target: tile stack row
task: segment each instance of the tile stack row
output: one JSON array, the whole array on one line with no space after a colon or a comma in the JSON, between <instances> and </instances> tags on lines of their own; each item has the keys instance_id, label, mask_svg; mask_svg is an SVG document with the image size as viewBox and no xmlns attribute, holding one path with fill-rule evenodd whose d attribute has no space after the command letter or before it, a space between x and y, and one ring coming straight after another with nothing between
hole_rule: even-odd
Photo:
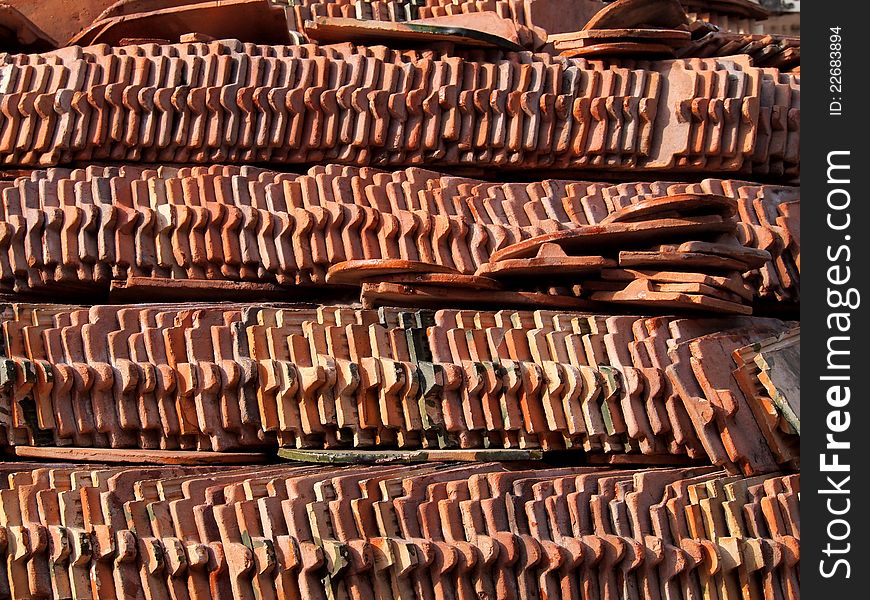
<instances>
[{"instance_id":1,"label":"tile stack row","mask_svg":"<svg viewBox=\"0 0 870 600\"><path fill-rule=\"evenodd\" d=\"M331 161L360 165L474 165L485 167L671 172L725 172L797 176L799 169L800 76L752 67L747 57L650 62L647 68L620 68L532 53L507 54L502 60L482 64L457 57L391 62L357 52L344 58L290 57L299 47L212 44L71 48L46 55L9 55L0 71L0 152L6 164L35 166L105 159L134 161L311 163Z\"/></svg>"},{"instance_id":2,"label":"tile stack row","mask_svg":"<svg viewBox=\"0 0 870 600\"><path fill-rule=\"evenodd\" d=\"M28 176L1 183L3 205L0 214L0 291L37 295L55 295L58 289L92 298L145 287L153 300L178 289L205 293L281 292L304 298L303 289L342 289L341 285L414 284L436 288L466 286L474 305L473 292L497 293L519 291L547 293L528 297L540 302L570 301L566 306L585 306L571 286L592 280L624 281L629 268L633 277L671 284L711 285L739 298L741 306L754 300L796 302L799 298L799 188L710 179L694 184L668 182L609 184L550 179L532 183L493 183L412 168L390 172L334 165L313 167L304 175L233 166L154 168L127 166L37 170ZM658 205L658 216L671 216L678 209L661 205L666 198L676 207L691 204L695 211L736 211L736 222L719 218L714 226L727 225L730 244L673 245L674 238L654 228L645 239L672 246L670 263L665 255L621 252L621 257L578 266L565 282L563 260L533 261L522 271L492 259L542 238L577 236L598 226L612 232L620 220L651 217L651 205ZM500 296L509 304L525 304L522 296ZM614 248L625 252L631 245L617 239ZM517 278L520 271L537 277Z\"/></svg>"},{"instance_id":3,"label":"tile stack row","mask_svg":"<svg viewBox=\"0 0 870 600\"><path fill-rule=\"evenodd\" d=\"M753 293L741 280L741 273L764 266L771 258L768 252L744 247L736 238L736 201L722 196L684 194L647 199L627 206L611 214L599 224L543 234L508 245L493 253L488 263L479 268L477 274L512 280L531 276L538 280L560 280L575 284L576 293L592 300L634 306L675 309L699 309L731 314L751 314Z\"/></svg>"},{"instance_id":4,"label":"tile stack row","mask_svg":"<svg viewBox=\"0 0 870 600\"><path fill-rule=\"evenodd\" d=\"M733 472L764 473L795 461L795 454L778 453L778 447L796 448L796 435L777 430L779 446L768 447L751 395L745 395L734 375L733 351L784 332L790 325L779 320L744 317L721 319L646 318L537 311L432 311L371 310L323 306L313 309L252 305L209 304L76 307L16 304L7 306L2 325L7 356L2 363L3 427L7 445L209 450L223 451L247 448L510 448L577 449L593 454L634 454L704 458Z\"/></svg>"},{"instance_id":5,"label":"tile stack row","mask_svg":"<svg viewBox=\"0 0 870 600\"><path fill-rule=\"evenodd\" d=\"M6 477L0 492L0 530L4 535L0 596L18 598L195 599L373 598L388 599L485 597L527 600L542 598L599 598L631 600L710 598L753 598L796 600L799 596L799 476L774 474L745 479L707 468L624 471L577 467L527 470L498 463L456 467L438 463L412 467L244 467L212 471L206 468L105 468L0 465Z\"/></svg>"}]
</instances>

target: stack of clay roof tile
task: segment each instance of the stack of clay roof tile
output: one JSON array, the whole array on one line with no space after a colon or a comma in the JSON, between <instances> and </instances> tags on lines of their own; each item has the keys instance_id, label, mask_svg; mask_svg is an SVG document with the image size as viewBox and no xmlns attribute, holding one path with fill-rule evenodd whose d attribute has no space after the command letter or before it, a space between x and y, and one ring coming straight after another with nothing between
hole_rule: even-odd
<instances>
[{"instance_id":1,"label":"stack of clay roof tile","mask_svg":"<svg viewBox=\"0 0 870 600\"><path fill-rule=\"evenodd\" d=\"M0 195L0 452L13 458L92 462L91 466L0 462L0 598L439 600L569 598L579 600L799 599L799 477L800 455L799 323L785 321L800 301L800 195L798 181L800 113L799 40L751 35L765 12L748 0L120 0L84 0L73 15L67 0L43 0L38 9L14 0L23 15L1 4L0 101ZM61 48L30 23L50 14Z\"/></svg>"},{"instance_id":2,"label":"stack of clay roof tile","mask_svg":"<svg viewBox=\"0 0 870 600\"><path fill-rule=\"evenodd\" d=\"M594 15L583 27L560 34L550 34L548 39L563 57L606 57L608 64L619 65L617 58L625 56L635 60L642 57L673 58L704 58L743 55L749 56L754 67L774 67L782 71L800 70L800 39L796 37L766 35L744 31L754 31L753 27L738 26L733 32L726 21L721 28L705 21L692 20L682 9L678 2L646 2L638 0L633 11L628 5L636 0L623 0L627 3L614 2Z\"/></svg>"},{"instance_id":3,"label":"stack of clay roof tile","mask_svg":"<svg viewBox=\"0 0 870 600\"><path fill-rule=\"evenodd\" d=\"M231 36L251 42L306 43L308 24L317 19L347 19L383 23L388 29L393 23L426 20L430 23L475 29L481 25L480 15L503 20L522 34L524 48L537 49L526 32L535 32L531 37L574 32L583 29L600 13L605 13L616 27L631 27L633 16L649 16L671 4L670 12L679 11L684 21L709 23L721 30L737 33L758 33L757 19L766 18L766 11L755 3L742 1L708 1L686 0L681 3L676 0L621 0L609 3L592 0L394 0L382 1L360 0L221 0L178 0L169 2L158 0L91 0L79 4L75 13L64 12L63 0L41 0L35 8L23 0L12 0L12 5L0 10L0 25L12 33L2 50L41 51L64 45L103 43L126 45L140 41L177 42L185 38L212 39ZM50 31L57 40L41 31L40 27Z\"/></svg>"},{"instance_id":4,"label":"stack of clay roof tile","mask_svg":"<svg viewBox=\"0 0 870 600\"><path fill-rule=\"evenodd\" d=\"M468 302L490 303L499 297L509 305L526 304L515 292L529 292L536 301L583 307L588 299L610 302L617 281L646 280L669 286L660 292L683 292L716 298L701 308L746 313L753 300L799 300L799 189L711 179L695 184L665 182L612 185L568 180L546 180L534 183L492 183L413 168L389 172L332 165L311 168L304 176L248 167L149 168L128 166L118 168L50 169L1 183L3 208L0 218L0 286L8 292L55 295L59 289L93 299L146 286L154 293L206 295L288 291L303 299L303 289L335 290L350 284L371 291L372 284L414 284L437 288L467 286ZM569 263L562 247L580 255ZM534 257L549 248L559 252Z\"/></svg>"},{"instance_id":5,"label":"stack of clay roof tile","mask_svg":"<svg viewBox=\"0 0 870 600\"><path fill-rule=\"evenodd\" d=\"M634 600L654 598L799 598L799 476L772 474L745 480L706 468L630 471L581 468L524 469L493 463L457 467L437 463L422 466L237 468L221 470L168 467L131 469L46 466L28 471L6 463L1 468L7 477L0 494L0 526L5 577L0 580L0 594L14 598L211 598L517 598L600 598Z\"/></svg>"},{"instance_id":6,"label":"stack of clay roof tile","mask_svg":"<svg viewBox=\"0 0 870 600\"><path fill-rule=\"evenodd\" d=\"M185 305L67 307L47 305L8 305L2 327L7 357L3 362L4 432L8 444L127 448L227 450L282 446L305 448L577 448L593 454L689 455L746 474L770 471L794 458L792 454L776 456L767 446L752 405L733 375L732 350L783 333L789 326L779 320L752 318L708 319L645 318L536 311L499 312L370 310L335 307L300 309L250 305ZM783 446L797 437L779 431Z\"/></svg>"},{"instance_id":7,"label":"stack of clay roof tile","mask_svg":"<svg viewBox=\"0 0 870 600\"><path fill-rule=\"evenodd\" d=\"M324 56L321 47L273 46L217 42L208 44L72 47L47 55L6 55L0 92L0 151L6 164L34 166L103 159L173 162L239 162L306 163L328 161L361 165L458 165L622 171L716 172L797 175L799 170L799 76L750 66L746 57L649 62L631 69L529 53L510 54L490 63L452 57L431 59L387 51L377 58L364 48L344 48L349 54Z\"/></svg>"},{"instance_id":8,"label":"stack of clay roof tile","mask_svg":"<svg viewBox=\"0 0 870 600\"><path fill-rule=\"evenodd\" d=\"M56 12L64 10L63 0L43 0L35 7L27 0L10 0L25 15L0 15L0 21L13 25L20 22L28 30L35 29L27 17L49 29L58 40L69 45L94 42L127 44L138 39L148 38L168 42L177 42L181 36L227 37L224 32L231 30L233 36L263 42L270 38L303 43L309 41L305 34L306 23L318 18L352 18L356 20L392 23L459 16L468 17L476 21L479 14L493 15L510 23L517 28L557 33L581 28L589 17L606 5L602 1L592 0L488 0L461 2L457 0L223 0L219 2L212 0L87 0L80 3L75 12L61 16ZM28 39L21 39L19 48L26 51ZM51 40L50 47L56 47L58 43Z\"/></svg>"},{"instance_id":9,"label":"stack of clay roof tile","mask_svg":"<svg viewBox=\"0 0 870 600\"><path fill-rule=\"evenodd\" d=\"M757 3L746 0L685 0L668 2L664 0L623 0L609 3L593 0L391 0L382 1L361 0L274 0L276 4L286 5L289 28L292 32L304 32L304 23L318 17L340 17L366 20L399 22L456 15L468 15L481 12L492 12L523 27L544 29L547 33L554 34L581 30L595 14L612 5L619 5L609 10L618 17L626 15L627 11L672 4L685 9L689 20L708 22L723 30L741 33L754 33L758 27L756 22L767 18L768 12Z\"/></svg>"}]
</instances>

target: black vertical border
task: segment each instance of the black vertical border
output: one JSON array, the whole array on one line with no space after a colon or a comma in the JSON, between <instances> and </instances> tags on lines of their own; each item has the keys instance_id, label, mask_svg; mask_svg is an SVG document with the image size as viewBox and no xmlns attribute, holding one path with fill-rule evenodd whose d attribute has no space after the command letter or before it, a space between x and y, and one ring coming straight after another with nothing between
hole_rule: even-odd
<instances>
[{"instance_id":1,"label":"black vertical border","mask_svg":"<svg viewBox=\"0 0 870 600\"><path fill-rule=\"evenodd\" d=\"M864 3L805 0L802 4L801 26L802 92L801 150L802 244L801 295L802 356L801 509L801 593L806 599L870 598L870 565L864 561L870 547L867 524L868 503L867 464L870 458L870 423L868 416L870 397L870 340L866 314L870 308L870 253L867 248L870 237L870 216L867 209L870 175L867 147L870 143L870 104L866 100L865 48L870 32ZM835 407L828 402L829 387L837 382L822 378L833 373L828 367L828 342L831 335L848 335L848 358L850 380L841 384L850 387L850 400L845 406ZM854 309L830 307L829 294L837 289L843 293L854 287L861 295L859 307ZM836 47L831 46L832 27L841 27L841 91L831 88ZM850 443L848 450L833 451L826 449L830 418L835 428L843 425L846 410L850 421L846 431L835 433L835 441ZM829 183L828 176L829 152L843 152L832 159L850 164L850 172L831 172L835 179L850 179L849 183ZM834 211L828 206L829 192L845 188L850 198L848 210ZM829 329L829 317L833 312L849 312L851 328L848 334ZM839 462L850 466L849 472L822 472L822 453L829 464L837 453ZM851 220L849 228L837 232L827 225L829 216L835 224L842 224L847 211ZM831 284L830 276L843 278L846 266L851 267L851 281L840 285ZM841 116L830 115L830 102L838 97L843 105ZM841 192L832 192L833 203L841 205L846 196ZM851 260L847 261L842 245L848 245ZM835 564L839 558L848 562L848 578L846 564ZM840 271L828 271L833 265L840 265ZM837 485L849 493L837 492ZM835 342L842 351L844 342Z\"/></svg>"}]
</instances>

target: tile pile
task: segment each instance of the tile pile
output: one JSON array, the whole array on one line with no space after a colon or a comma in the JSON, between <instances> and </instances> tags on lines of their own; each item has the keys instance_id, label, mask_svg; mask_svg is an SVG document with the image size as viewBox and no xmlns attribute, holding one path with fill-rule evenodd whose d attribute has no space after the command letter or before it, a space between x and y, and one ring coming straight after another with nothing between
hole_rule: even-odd
<instances>
[{"instance_id":1,"label":"tile pile","mask_svg":"<svg viewBox=\"0 0 870 600\"><path fill-rule=\"evenodd\" d=\"M0 581L3 597L198 598L410 598L475 597L523 599L552 598L648 599L653 598L799 598L800 522L798 508L799 476L773 473L748 479L731 477L707 467L686 469L606 470L584 467L530 470L493 463L456 467L435 463L421 466L229 468L216 472L206 468L98 468L47 466L26 470L4 463L1 467L8 480L0 491L0 517L6 536L1 551L7 574Z\"/></svg>"},{"instance_id":2,"label":"tile pile","mask_svg":"<svg viewBox=\"0 0 870 600\"><path fill-rule=\"evenodd\" d=\"M593 171L710 172L797 176L799 172L799 76L753 67L742 57L682 60L620 68L542 54L506 54L499 60L480 62L457 57L431 58L384 50L379 57L365 47L340 47L325 55L320 46L260 46L229 42L72 48L45 55L6 55L0 74L0 152L6 165L47 166L75 161L120 160L163 162L252 162L290 163L335 162L360 165L475 165L479 167L577 169Z\"/></svg>"},{"instance_id":3,"label":"tile pile","mask_svg":"<svg viewBox=\"0 0 870 600\"><path fill-rule=\"evenodd\" d=\"M800 45L798 39L757 35L766 12L748 0L101 0L21 2L0 3L0 165L0 277L0 452L12 462L0 462L0 598L423 600L700 600L795 600L799 598L800 324L794 321L800 301Z\"/></svg>"},{"instance_id":4,"label":"tile pile","mask_svg":"<svg viewBox=\"0 0 870 600\"><path fill-rule=\"evenodd\" d=\"M3 433L7 444L122 448L230 450L282 446L302 448L576 448L595 454L689 455L746 474L766 472L796 457L769 451L755 418L757 396L745 394L734 375L731 351L784 332L789 324L773 319L750 318L710 319L645 318L539 311L495 312L370 310L323 306L313 309L248 305L172 305L71 307L15 304L7 307L2 325L7 358L3 363ZM777 431L780 444L795 446L796 433Z\"/></svg>"},{"instance_id":5,"label":"tile pile","mask_svg":"<svg viewBox=\"0 0 870 600\"><path fill-rule=\"evenodd\" d=\"M729 303L706 303L714 310L745 312L753 300L795 302L799 299L799 188L710 179L694 184L668 182L613 184L551 179L533 183L493 183L413 168L389 172L332 165L313 167L303 176L245 166L155 168L129 166L39 170L1 184L3 204L0 214L0 291L54 298L58 290L100 299L145 286L166 296L197 292L199 298L282 291L303 299L306 290L384 283L424 285L433 288L468 286L468 303L490 302L492 292L539 292L551 296L536 301L583 307L572 287L581 285L580 298L614 301L605 296L618 281L651 280L672 292L698 293L698 284L723 290L709 295ZM516 259L518 248L543 252L556 247L576 247L590 231L598 241L608 231L607 257L568 262L563 251L552 257ZM684 228L683 239L658 227L667 222ZM502 296L509 305L525 304L521 296ZM617 231L639 227L633 241ZM517 277L532 272L537 278Z\"/></svg>"}]
</instances>

